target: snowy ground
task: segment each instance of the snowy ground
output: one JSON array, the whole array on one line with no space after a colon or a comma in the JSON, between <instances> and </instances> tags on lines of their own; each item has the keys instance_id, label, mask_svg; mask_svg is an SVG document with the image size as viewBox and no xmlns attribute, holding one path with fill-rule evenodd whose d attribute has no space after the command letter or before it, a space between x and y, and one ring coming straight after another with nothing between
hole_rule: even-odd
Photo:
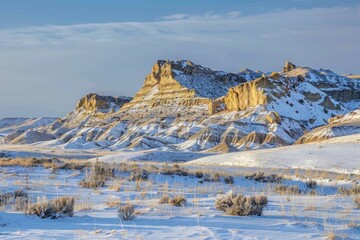
<instances>
[{"instance_id":1,"label":"snowy ground","mask_svg":"<svg viewBox=\"0 0 360 240\"><path fill-rule=\"evenodd\" d=\"M234 185L227 185L223 182L209 182L199 183L199 179L194 176L168 176L152 173L148 181L132 182L125 180L129 173L117 172L115 178L107 182L105 186L95 190L82 188L77 184L86 176L86 171L82 172L78 170L60 170L56 173L51 173L51 169L45 169L41 167L1 167L0 172L0 188L3 193L18 189L25 189L32 198L45 196L49 199L60 196L75 196L75 217L67 217L56 220L44 219L14 211L11 206L4 207L0 213L0 239L7 239L156 239L324 239L327 233L332 233L350 239L360 239L360 221L359 216L360 210L355 207L352 197L337 195L337 188L344 185L349 186L349 182L342 180L336 180L330 181L326 179L318 180L318 196L312 196L308 195L309 190L301 179L284 180L282 184L293 185L298 185L305 193L301 195L292 195L284 196L274 193L273 189L276 183L261 183L245 179L242 175L234 177L235 181ZM247 194L264 194L268 196L269 202L262 216L251 216L247 217L233 216L226 216L221 212L215 209L214 204L217 194L224 193L231 190ZM137 216L133 221L126 222L118 220L116 207L111 206L106 202L130 202L135 205ZM181 207L159 204L159 198L165 193L171 195L183 195L187 200L186 206Z\"/></svg>"},{"instance_id":2,"label":"snowy ground","mask_svg":"<svg viewBox=\"0 0 360 240\"><path fill-rule=\"evenodd\" d=\"M297 168L304 169L320 170L340 172L360 174L360 134L356 134L343 137L338 137L317 143L297 145L261 150L248 151L211 156L195 160L188 163L190 165L208 165L231 166L253 167L264 168L276 168L293 169Z\"/></svg>"},{"instance_id":3,"label":"snowy ground","mask_svg":"<svg viewBox=\"0 0 360 240\"><path fill-rule=\"evenodd\" d=\"M105 186L94 190L80 187L78 183L88 175L88 171L72 170L61 170L54 172L43 167L24 167L16 166L0 168L0 191L4 193L23 188L33 199L44 196L49 199L61 196L75 196L75 217L65 217L57 220L43 219L15 211L12 205L0 206L0 239L326 239L327 234L332 233L343 239L360 239L360 211L353 202L354 196L346 196L338 194L338 187L351 187L354 181L359 182L359 176L348 173L359 173L360 134L344 137L331 139L320 143L290 146L282 148L216 155L207 153L173 152L156 150L136 152L119 152L83 150L42 149L31 146L0 145L0 152L8 157L20 157L24 156L39 157L60 157L64 159L91 159L93 163L97 161L109 164L122 162L130 166L134 163L139 163L141 167L153 165L160 168L169 162L170 167L174 161L193 172L197 170L213 176L216 171L222 175L220 182L201 182L192 174L185 176L175 176L163 175L154 170L147 181L130 182L125 179L130 172L117 170L114 177L106 182ZM269 202L264 211L263 216L227 216L215 208L214 203L218 195L231 190L247 195L262 194L268 196ZM300 195L279 195L273 191L277 183L262 183L245 179L244 175L260 171L281 174L286 178L281 184L298 186L304 192ZM120 221L117 215L116 207L119 203L131 203L135 205L136 217L133 221ZM182 195L187 199L186 206L176 207L167 204L159 204L159 200L163 194ZM310 190L304 182L309 179L315 179L318 183L315 196L309 195ZM228 175L234 176L235 181L233 185L224 184L224 177Z\"/></svg>"}]
</instances>

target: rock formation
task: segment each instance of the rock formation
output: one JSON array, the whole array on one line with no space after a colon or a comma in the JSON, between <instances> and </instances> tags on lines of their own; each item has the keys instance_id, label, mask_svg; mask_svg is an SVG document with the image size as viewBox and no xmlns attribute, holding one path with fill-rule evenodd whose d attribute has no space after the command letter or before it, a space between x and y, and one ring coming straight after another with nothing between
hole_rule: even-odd
<instances>
[{"instance_id":1,"label":"rock formation","mask_svg":"<svg viewBox=\"0 0 360 240\"><path fill-rule=\"evenodd\" d=\"M360 107L360 80L348 78L327 70L316 70L305 67L297 67L287 61L282 72L274 72L268 75L262 72L244 69L237 73L228 73L209 69L185 60L178 61L158 60L145 79L142 87L135 95L133 99L125 98L102 97L95 94L89 94L80 100L76 108L64 117L50 124L13 135L7 142L18 143L31 143L68 148L98 148L139 150L157 148L164 149L194 151L229 151L276 147L295 143L305 132L326 124L329 118L341 114L345 114ZM298 140L299 144L311 140Z\"/></svg>"},{"instance_id":2,"label":"rock formation","mask_svg":"<svg viewBox=\"0 0 360 240\"><path fill-rule=\"evenodd\" d=\"M296 68L296 65L288 61L286 61L284 66L283 68L283 72L288 72Z\"/></svg>"}]
</instances>

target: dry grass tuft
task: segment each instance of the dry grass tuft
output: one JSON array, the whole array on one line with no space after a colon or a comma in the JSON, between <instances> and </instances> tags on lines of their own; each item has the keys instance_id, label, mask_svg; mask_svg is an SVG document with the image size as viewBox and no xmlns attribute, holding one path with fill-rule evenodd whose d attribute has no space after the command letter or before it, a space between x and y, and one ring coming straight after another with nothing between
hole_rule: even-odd
<instances>
[{"instance_id":1,"label":"dry grass tuft","mask_svg":"<svg viewBox=\"0 0 360 240\"><path fill-rule=\"evenodd\" d=\"M276 194L277 193L283 195L297 195L301 194L301 191L300 191L298 186L291 186L281 185L277 185L274 190Z\"/></svg>"},{"instance_id":2,"label":"dry grass tuft","mask_svg":"<svg viewBox=\"0 0 360 240\"><path fill-rule=\"evenodd\" d=\"M360 196L358 196L354 199L354 203L355 203L357 208L360 208Z\"/></svg>"},{"instance_id":3,"label":"dry grass tuft","mask_svg":"<svg viewBox=\"0 0 360 240\"><path fill-rule=\"evenodd\" d=\"M360 194L360 185L356 185L358 184L354 185L350 188L340 187L337 191L343 195L353 195Z\"/></svg>"},{"instance_id":4,"label":"dry grass tuft","mask_svg":"<svg viewBox=\"0 0 360 240\"><path fill-rule=\"evenodd\" d=\"M168 204L170 202L171 198L166 194L162 196L159 201L159 204Z\"/></svg>"}]
</instances>

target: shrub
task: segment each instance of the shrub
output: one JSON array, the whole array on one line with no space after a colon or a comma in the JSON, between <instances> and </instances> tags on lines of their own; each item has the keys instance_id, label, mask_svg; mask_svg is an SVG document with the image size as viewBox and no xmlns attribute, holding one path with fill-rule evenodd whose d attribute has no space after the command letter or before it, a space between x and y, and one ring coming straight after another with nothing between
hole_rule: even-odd
<instances>
[{"instance_id":1,"label":"shrub","mask_svg":"<svg viewBox=\"0 0 360 240\"><path fill-rule=\"evenodd\" d=\"M176 164L174 164L172 168L168 168L170 167L166 165L161 169L160 174L165 175L173 175L184 176L188 176L188 171L185 169L180 167L180 165Z\"/></svg>"},{"instance_id":2,"label":"shrub","mask_svg":"<svg viewBox=\"0 0 360 240\"><path fill-rule=\"evenodd\" d=\"M234 180L232 176L228 176L224 178L224 182L227 184L233 184L234 182Z\"/></svg>"},{"instance_id":3,"label":"shrub","mask_svg":"<svg viewBox=\"0 0 360 240\"><path fill-rule=\"evenodd\" d=\"M353 187L349 188L340 187L338 190L341 194L346 195L353 195L360 194L360 185L353 185Z\"/></svg>"},{"instance_id":4,"label":"shrub","mask_svg":"<svg viewBox=\"0 0 360 240\"><path fill-rule=\"evenodd\" d=\"M148 179L148 177L149 173L145 170L139 171L141 170L135 170L137 171L133 171L127 179L129 181L141 181L139 180L144 181Z\"/></svg>"},{"instance_id":5,"label":"shrub","mask_svg":"<svg viewBox=\"0 0 360 240\"><path fill-rule=\"evenodd\" d=\"M179 196L176 196L173 198L169 200L169 203L174 206L178 206L176 207L182 206L186 203L186 199L182 196L178 195Z\"/></svg>"},{"instance_id":6,"label":"shrub","mask_svg":"<svg viewBox=\"0 0 360 240\"><path fill-rule=\"evenodd\" d=\"M312 189L309 193L310 196L316 196L318 193L316 190Z\"/></svg>"},{"instance_id":7,"label":"shrub","mask_svg":"<svg viewBox=\"0 0 360 240\"><path fill-rule=\"evenodd\" d=\"M308 180L310 181L306 181L306 183L305 183L307 187L311 189L315 189L317 185L317 182L314 180Z\"/></svg>"},{"instance_id":8,"label":"shrub","mask_svg":"<svg viewBox=\"0 0 360 240\"><path fill-rule=\"evenodd\" d=\"M129 205L119 206L118 211L118 216L121 220L125 221L129 221L135 219L134 208L132 205L128 204Z\"/></svg>"},{"instance_id":9,"label":"shrub","mask_svg":"<svg viewBox=\"0 0 360 240\"><path fill-rule=\"evenodd\" d=\"M202 178L204 176L203 172L199 171L196 171L195 176L198 178Z\"/></svg>"},{"instance_id":10,"label":"shrub","mask_svg":"<svg viewBox=\"0 0 360 240\"><path fill-rule=\"evenodd\" d=\"M16 202L17 199L22 198L28 198L28 194L22 190L16 190L16 191L3 194L0 195L0 206L4 206L10 203L11 202Z\"/></svg>"},{"instance_id":11,"label":"shrub","mask_svg":"<svg viewBox=\"0 0 360 240\"><path fill-rule=\"evenodd\" d=\"M272 174L268 176L265 175L264 172L257 172L259 173L254 173L250 175L246 175L245 178L247 179L256 181L261 182L280 183L283 179L282 177L277 175L278 174Z\"/></svg>"},{"instance_id":12,"label":"shrub","mask_svg":"<svg viewBox=\"0 0 360 240\"><path fill-rule=\"evenodd\" d=\"M299 186L291 186L281 185L277 185L276 187L275 185L275 189L274 191L279 194L286 195L297 195L301 193L301 192L298 187Z\"/></svg>"},{"instance_id":13,"label":"shrub","mask_svg":"<svg viewBox=\"0 0 360 240\"><path fill-rule=\"evenodd\" d=\"M252 215L261 216L264 208L267 205L268 201L267 197L258 195L256 196L244 196L240 194L229 192L228 194L218 197L215 203L216 209L223 211L227 215L247 216Z\"/></svg>"},{"instance_id":14,"label":"shrub","mask_svg":"<svg viewBox=\"0 0 360 240\"><path fill-rule=\"evenodd\" d=\"M169 196L165 194L165 195L162 196L159 201L160 204L166 204L170 202L170 197Z\"/></svg>"},{"instance_id":15,"label":"shrub","mask_svg":"<svg viewBox=\"0 0 360 240\"><path fill-rule=\"evenodd\" d=\"M357 196L354 200L355 205L356 203L357 208L360 208L360 196Z\"/></svg>"},{"instance_id":16,"label":"shrub","mask_svg":"<svg viewBox=\"0 0 360 240\"><path fill-rule=\"evenodd\" d=\"M36 215L42 218L47 218L56 219L60 217L67 216L73 217L74 206L75 200L74 202L74 197L64 196L65 197L60 197L50 201L45 198L38 198L36 203L34 204L30 204L27 209L26 212L27 214Z\"/></svg>"},{"instance_id":17,"label":"shrub","mask_svg":"<svg viewBox=\"0 0 360 240\"><path fill-rule=\"evenodd\" d=\"M219 173L215 173L213 179L214 182L219 182L220 180L220 174Z\"/></svg>"},{"instance_id":18,"label":"shrub","mask_svg":"<svg viewBox=\"0 0 360 240\"><path fill-rule=\"evenodd\" d=\"M104 165L97 162L91 167L89 175L79 183L80 186L86 188L94 188L102 187L104 186L107 179L113 177L114 175L114 169L107 167Z\"/></svg>"}]
</instances>

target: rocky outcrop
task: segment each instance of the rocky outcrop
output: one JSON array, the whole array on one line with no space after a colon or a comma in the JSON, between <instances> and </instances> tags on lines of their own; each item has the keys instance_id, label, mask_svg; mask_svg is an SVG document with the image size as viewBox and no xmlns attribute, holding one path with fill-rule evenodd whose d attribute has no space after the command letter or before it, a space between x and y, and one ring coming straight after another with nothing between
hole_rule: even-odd
<instances>
[{"instance_id":1,"label":"rocky outcrop","mask_svg":"<svg viewBox=\"0 0 360 240\"><path fill-rule=\"evenodd\" d=\"M296 69L296 65L288 61L286 61L284 66L283 68L283 72L288 72L294 69Z\"/></svg>"},{"instance_id":2,"label":"rocky outcrop","mask_svg":"<svg viewBox=\"0 0 360 240\"><path fill-rule=\"evenodd\" d=\"M250 107L253 107L259 105L265 105L271 100L264 91L264 88L270 88L271 84L266 77L263 77L247 83L242 84L230 89L228 93L225 97L224 100L227 110L233 111L237 111L244 110Z\"/></svg>"},{"instance_id":3,"label":"rocky outcrop","mask_svg":"<svg viewBox=\"0 0 360 240\"><path fill-rule=\"evenodd\" d=\"M124 104L130 102L132 98L126 97L119 97L105 96L101 96L95 93L90 93L78 101L76 108L77 110L82 109L86 111L95 112L93 111L98 111L108 113L106 112L116 111L121 108Z\"/></svg>"}]
</instances>

